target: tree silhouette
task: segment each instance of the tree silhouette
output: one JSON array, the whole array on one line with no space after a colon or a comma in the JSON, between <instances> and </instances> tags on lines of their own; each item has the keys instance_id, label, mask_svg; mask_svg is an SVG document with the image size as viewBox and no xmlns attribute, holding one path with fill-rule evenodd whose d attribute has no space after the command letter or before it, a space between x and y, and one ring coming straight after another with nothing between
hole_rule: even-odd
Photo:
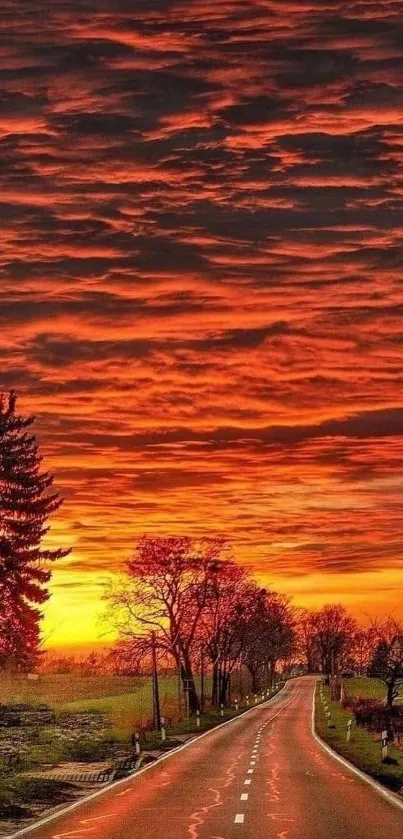
<instances>
[{"instance_id":1,"label":"tree silhouette","mask_svg":"<svg viewBox=\"0 0 403 839\"><path fill-rule=\"evenodd\" d=\"M277 665L278 661L288 659L294 651L296 643L296 634L294 624L294 618L288 597L265 589L260 589L255 598L253 606L249 613L246 630L246 648L244 660L252 680L252 688L254 693L268 684L273 685Z\"/></svg>"},{"instance_id":2,"label":"tree silhouette","mask_svg":"<svg viewBox=\"0 0 403 839\"><path fill-rule=\"evenodd\" d=\"M119 637L129 645L134 657L140 659L150 655L152 636L155 632L155 643L158 650L173 658L180 672L183 686L188 695L190 712L194 712L200 707L196 688L193 662L195 650L200 646L199 633L202 615L207 606L217 565L220 561L224 546L223 539L202 539L198 542L188 537L154 537L144 536L139 541L134 555L126 564L127 576L108 587L104 596L108 604L107 620L118 631Z\"/></svg>"},{"instance_id":3,"label":"tree silhouette","mask_svg":"<svg viewBox=\"0 0 403 839\"><path fill-rule=\"evenodd\" d=\"M247 619L252 609L259 591L255 583L251 581L248 570L237 565L231 559L216 564L210 583L206 607L202 616L200 636L202 645L212 665L212 705L227 704L230 676L245 651Z\"/></svg>"},{"instance_id":4,"label":"tree silhouette","mask_svg":"<svg viewBox=\"0 0 403 839\"><path fill-rule=\"evenodd\" d=\"M32 416L24 417L17 412L15 392L0 395L0 668L12 666L24 669L32 665L39 647L41 610L37 608L49 598L47 584L52 576L47 564L67 555L68 550L51 550L43 548L43 539L48 531L47 523L50 515L58 509L61 503L58 493L49 492L54 479L49 473L41 471L41 459L35 437L27 432L35 420Z\"/></svg>"},{"instance_id":5,"label":"tree silhouette","mask_svg":"<svg viewBox=\"0 0 403 839\"><path fill-rule=\"evenodd\" d=\"M378 644L375 650L371 664L369 668L369 675L383 681L387 688L387 694L386 705L390 711L399 694L399 688L403 683L403 625L392 618L388 618L382 624L378 625L378 631L380 635Z\"/></svg>"},{"instance_id":6,"label":"tree silhouette","mask_svg":"<svg viewBox=\"0 0 403 839\"><path fill-rule=\"evenodd\" d=\"M344 658L352 648L358 627L355 621L341 604L326 604L321 610L313 613L311 628L315 646L319 656L322 672L328 676L333 675L337 673Z\"/></svg>"}]
</instances>

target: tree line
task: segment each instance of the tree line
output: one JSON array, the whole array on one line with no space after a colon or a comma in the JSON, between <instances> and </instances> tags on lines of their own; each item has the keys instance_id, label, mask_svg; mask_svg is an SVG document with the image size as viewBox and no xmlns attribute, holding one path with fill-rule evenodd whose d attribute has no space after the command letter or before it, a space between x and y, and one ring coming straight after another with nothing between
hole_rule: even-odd
<instances>
[{"instance_id":1,"label":"tree line","mask_svg":"<svg viewBox=\"0 0 403 839\"><path fill-rule=\"evenodd\" d=\"M199 674L208 674L211 682L211 702L214 706L229 702L231 676L236 671L245 671L255 692L273 684L278 666L290 672L297 663L305 671L334 675L344 670L379 676L387 685L387 703L391 705L403 680L403 626L391 617L371 623L362 629L341 604L331 604L314 611L297 609L286 596L260 586L249 568L236 562L226 541L219 537L146 536L140 539L121 576L109 584L105 591L105 622L114 630L118 640L105 660L105 666L113 666L118 672L137 673L150 667L151 656L156 655L165 668L173 667L178 671L191 713L201 708ZM52 490L53 476L43 469L37 441L30 431L35 418L22 416L18 410L16 393L0 394L0 669L30 670L37 666L41 651L41 629L42 607L48 598L51 563L69 554L67 549L50 550L44 546L50 518L62 502L58 493Z\"/></svg>"},{"instance_id":2,"label":"tree line","mask_svg":"<svg viewBox=\"0 0 403 839\"><path fill-rule=\"evenodd\" d=\"M156 645L164 663L172 661L180 674L184 692L188 692L191 711L201 708L195 677L204 661L211 676L211 705L228 704L231 673L241 668L249 674L251 689L255 693L272 686L278 665L289 674L298 665L297 672L322 673L328 678L340 675L369 675L381 679L387 687L387 705L391 707L403 682L403 626L391 616L371 622L363 629L341 604L328 604L317 610L296 609L289 598L269 589L260 587L249 569L237 565L223 539L207 538L198 541L182 537L142 537L133 556L126 564L126 573L106 590L107 618L120 638L112 654L129 670L141 670L141 662L148 662L152 644Z\"/></svg>"}]
</instances>

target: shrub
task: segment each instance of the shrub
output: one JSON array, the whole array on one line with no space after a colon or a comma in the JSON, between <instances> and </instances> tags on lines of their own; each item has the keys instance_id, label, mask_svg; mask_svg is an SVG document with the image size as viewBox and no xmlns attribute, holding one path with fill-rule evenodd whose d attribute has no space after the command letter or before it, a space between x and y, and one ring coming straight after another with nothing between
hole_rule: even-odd
<instances>
[{"instance_id":1,"label":"shrub","mask_svg":"<svg viewBox=\"0 0 403 839\"><path fill-rule=\"evenodd\" d=\"M364 727L373 732L380 732L385 729L393 739L399 741L403 738L403 707L396 706L390 710L386 708L385 704L378 700L370 698L359 697L355 699L348 697L344 701L344 707L349 707L353 712L357 725Z\"/></svg>"}]
</instances>

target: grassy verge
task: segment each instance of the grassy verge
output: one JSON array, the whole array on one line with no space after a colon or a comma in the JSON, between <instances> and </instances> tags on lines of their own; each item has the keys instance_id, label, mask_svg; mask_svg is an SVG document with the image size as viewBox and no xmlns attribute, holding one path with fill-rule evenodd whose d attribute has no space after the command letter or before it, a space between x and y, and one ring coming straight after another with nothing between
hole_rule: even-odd
<instances>
[{"instance_id":1,"label":"grassy verge","mask_svg":"<svg viewBox=\"0 0 403 839\"><path fill-rule=\"evenodd\" d=\"M332 727L329 728L323 705L321 701L319 688L316 692L315 707L315 718L316 730L319 735L327 744L361 770L394 791L399 791L403 786L403 756L401 751L393 747L389 747L389 756L394 762L389 764L382 761L380 743L366 729L353 725L350 743L346 742L347 723L352 717L352 713L349 709L345 709L337 702L331 701L329 687L325 686L323 690L324 698L331 710L331 721Z\"/></svg>"},{"instance_id":2,"label":"grassy verge","mask_svg":"<svg viewBox=\"0 0 403 839\"><path fill-rule=\"evenodd\" d=\"M142 729L148 726L152 712L152 691L150 678L143 678L137 684L137 690L124 693L99 696L54 704L57 713L72 712L79 712L91 710L104 711L108 714L111 720L115 734L121 739L127 739L136 727ZM165 676L160 678L160 693L161 711L170 725L175 725L178 721L179 716L178 701L178 684L176 676Z\"/></svg>"},{"instance_id":3,"label":"grassy verge","mask_svg":"<svg viewBox=\"0 0 403 839\"><path fill-rule=\"evenodd\" d=\"M179 721L172 726L167 728L167 738L174 738L179 735L188 734L197 734L211 729L243 713L254 705L247 706L245 702L239 704L239 708L237 712L234 706L223 709L223 716L218 709L209 710L200 716L200 726L197 728L197 722L195 717ZM160 733L156 731L145 732L143 743L144 749L155 747L161 743ZM281 682L271 693L268 699L273 697L284 687L284 682Z\"/></svg>"},{"instance_id":4,"label":"grassy verge","mask_svg":"<svg viewBox=\"0 0 403 839\"><path fill-rule=\"evenodd\" d=\"M152 712L152 697L150 679L135 692L116 696L108 696L91 700L83 700L55 705L57 712L76 712L94 710L107 712L112 722L113 732L120 740L124 741L129 739L134 730L147 728ZM196 719L191 717L189 721L179 719L177 692L177 680L173 677L166 677L160 681L160 690L161 712L167 722L167 733L171 735L196 732ZM219 712L212 710L201 716L200 730L205 730L223 721ZM224 720L231 718L236 714L234 707L224 709ZM240 712L246 710L246 703L239 705Z\"/></svg>"}]
</instances>

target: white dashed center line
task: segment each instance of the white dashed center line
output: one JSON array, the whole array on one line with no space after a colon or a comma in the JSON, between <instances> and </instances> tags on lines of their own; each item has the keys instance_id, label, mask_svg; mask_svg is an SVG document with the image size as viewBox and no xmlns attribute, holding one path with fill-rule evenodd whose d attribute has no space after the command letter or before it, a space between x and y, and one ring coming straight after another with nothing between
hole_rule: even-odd
<instances>
[{"instance_id":1,"label":"white dashed center line","mask_svg":"<svg viewBox=\"0 0 403 839\"><path fill-rule=\"evenodd\" d=\"M252 779L247 779L244 781L244 785L250 785L252 781L250 780Z\"/></svg>"},{"instance_id":2,"label":"white dashed center line","mask_svg":"<svg viewBox=\"0 0 403 839\"><path fill-rule=\"evenodd\" d=\"M247 801L248 799L248 793L242 793L240 797L240 800L243 801Z\"/></svg>"},{"instance_id":3,"label":"white dashed center line","mask_svg":"<svg viewBox=\"0 0 403 839\"><path fill-rule=\"evenodd\" d=\"M244 822L244 814L239 814L239 813L235 815L234 823L237 824L245 823Z\"/></svg>"},{"instance_id":4,"label":"white dashed center line","mask_svg":"<svg viewBox=\"0 0 403 839\"><path fill-rule=\"evenodd\" d=\"M247 770L247 774L253 774L254 770L250 768Z\"/></svg>"}]
</instances>

